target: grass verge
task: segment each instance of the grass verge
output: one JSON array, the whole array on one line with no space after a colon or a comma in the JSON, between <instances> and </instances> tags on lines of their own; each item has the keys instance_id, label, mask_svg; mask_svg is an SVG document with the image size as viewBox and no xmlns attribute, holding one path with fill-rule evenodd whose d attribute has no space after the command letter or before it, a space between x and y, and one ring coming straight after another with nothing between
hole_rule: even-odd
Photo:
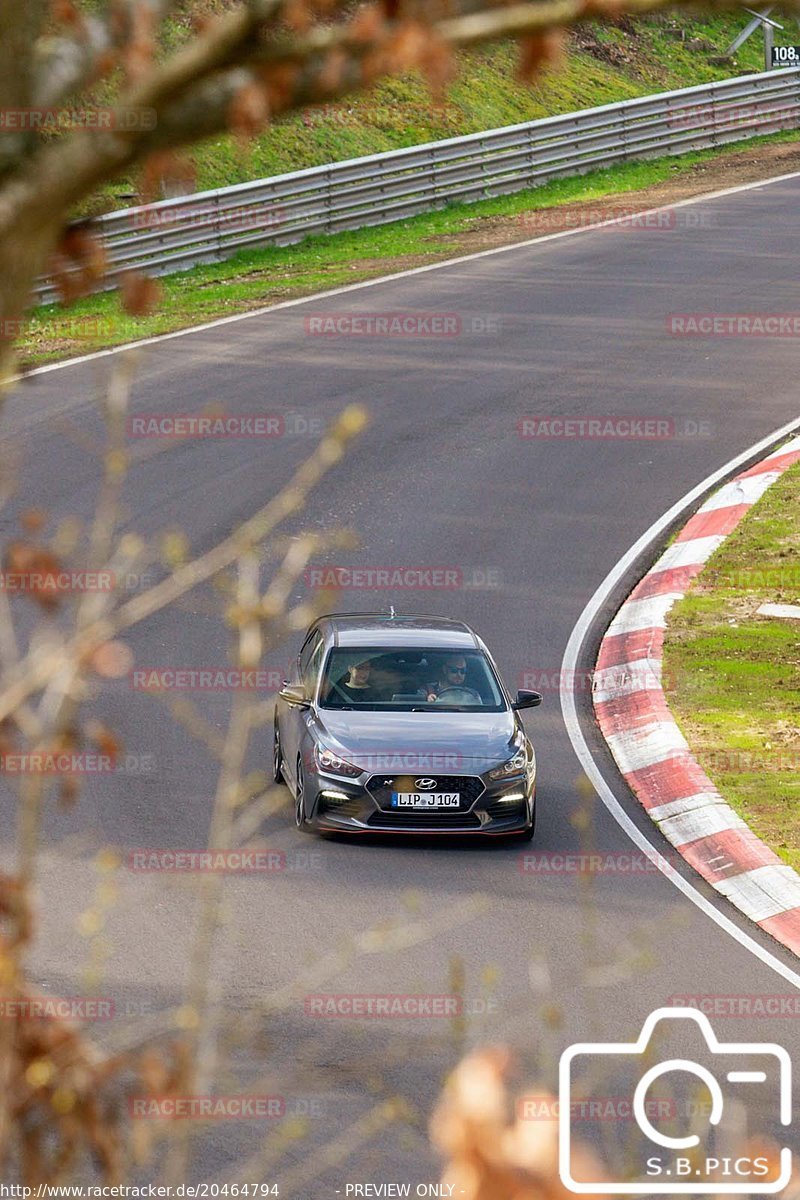
<instances>
[{"instance_id":1,"label":"grass verge","mask_svg":"<svg viewBox=\"0 0 800 1200\"><path fill-rule=\"evenodd\" d=\"M757 139L740 146L626 164L473 204L455 204L436 212L382 226L327 236L314 236L296 245L244 252L224 262L197 268L162 278L163 298L156 312L141 318L124 313L117 292L88 297L65 310L56 304L36 308L18 343L21 362L28 368L155 335L170 332L267 305L481 249L528 239L543 230L523 218L534 211L577 202L591 203L610 195L639 192L672 182L707 164L733 166L774 143L798 141L794 131ZM665 202L663 196L643 199L642 205ZM722 174L719 187L732 181Z\"/></svg>"},{"instance_id":2,"label":"grass verge","mask_svg":"<svg viewBox=\"0 0 800 1200\"><path fill-rule=\"evenodd\" d=\"M719 61L719 57L747 20L743 13L696 14L661 13L637 21L622 17L617 25L587 22L569 33L565 55L556 68L543 70L531 83L518 78L519 49L511 40L456 53L457 74L442 103L433 104L426 83L418 73L383 80L373 88L347 97L343 102L284 116L245 145L228 133L214 137L189 151L199 191L334 161L498 127L633 97L705 83L741 72L763 69L762 38L756 35L743 44L733 61ZM189 5L175 11L163 26L162 50L173 51L190 36ZM140 184L136 173L128 173L102 189L103 202L113 208L127 205ZM108 102L111 88L97 88L97 103ZM231 6L232 0L215 5L220 9Z\"/></svg>"},{"instance_id":3,"label":"grass verge","mask_svg":"<svg viewBox=\"0 0 800 1200\"><path fill-rule=\"evenodd\" d=\"M665 675L673 680L670 707L693 752L724 797L753 830L789 864L800 871L800 622L757 616L755 611L765 602L800 604L800 465L789 470L768 491L715 554L684 599L670 613L665 644Z\"/></svg>"}]
</instances>

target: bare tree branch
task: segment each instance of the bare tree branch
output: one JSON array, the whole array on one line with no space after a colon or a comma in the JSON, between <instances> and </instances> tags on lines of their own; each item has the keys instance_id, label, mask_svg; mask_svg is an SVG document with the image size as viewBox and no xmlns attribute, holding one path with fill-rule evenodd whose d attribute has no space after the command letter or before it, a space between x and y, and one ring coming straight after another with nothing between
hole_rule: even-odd
<instances>
[{"instance_id":1,"label":"bare tree branch","mask_svg":"<svg viewBox=\"0 0 800 1200\"><path fill-rule=\"evenodd\" d=\"M79 630L65 642L32 651L0 678L0 721L12 714L22 703L58 678L66 662L85 663L97 647L173 603L188 592L231 566L244 553L270 536L282 521L302 508L312 490L332 466L341 459L345 445L363 429L366 419L362 410L354 407L345 411L308 460L298 469L287 487L231 534L199 558L177 569L164 580L124 603L112 613L106 614ZM293 626L297 631L302 628L309 614L303 607L294 611ZM262 605L262 618L274 616Z\"/></svg>"}]
</instances>

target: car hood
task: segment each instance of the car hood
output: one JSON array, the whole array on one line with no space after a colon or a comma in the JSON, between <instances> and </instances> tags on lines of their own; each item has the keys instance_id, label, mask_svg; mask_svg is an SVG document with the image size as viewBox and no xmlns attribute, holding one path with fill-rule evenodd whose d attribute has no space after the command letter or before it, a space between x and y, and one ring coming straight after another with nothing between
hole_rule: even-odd
<instances>
[{"instance_id":1,"label":"car hood","mask_svg":"<svg viewBox=\"0 0 800 1200\"><path fill-rule=\"evenodd\" d=\"M466 713L462 712L408 713L364 712L324 710L318 713L315 732L326 745L365 770L384 771L397 770L478 773L487 769L487 764L505 761L513 752L512 744L517 726L513 713Z\"/></svg>"}]
</instances>

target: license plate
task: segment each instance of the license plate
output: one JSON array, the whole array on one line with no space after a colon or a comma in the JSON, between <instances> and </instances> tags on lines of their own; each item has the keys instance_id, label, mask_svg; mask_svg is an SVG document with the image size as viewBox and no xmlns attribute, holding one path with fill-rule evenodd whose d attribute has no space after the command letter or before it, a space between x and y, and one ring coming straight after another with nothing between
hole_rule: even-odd
<instances>
[{"instance_id":1,"label":"license plate","mask_svg":"<svg viewBox=\"0 0 800 1200\"><path fill-rule=\"evenodd\" d=\"M453 792L431 793L406 792L398 793L394 791L391 795L391 806L397 808L423 809L446 808L460 808L460 793Z\"/></svg>"}]
</instances>

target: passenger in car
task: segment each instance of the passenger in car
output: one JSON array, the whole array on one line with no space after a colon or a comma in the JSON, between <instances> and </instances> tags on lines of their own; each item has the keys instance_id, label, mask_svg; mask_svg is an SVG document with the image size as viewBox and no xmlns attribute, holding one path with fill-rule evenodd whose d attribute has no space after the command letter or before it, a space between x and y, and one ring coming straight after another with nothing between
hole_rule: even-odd
<instances>
[{"instance_id":1,"label":"passenger in car","mask_svg":"<svg viewBox=\"0 0 800 1200\"><path fill-rule=\"evenodd\" d=\"M330 699L334 704L348 699L358 703L374 703L380 701L382 697L380 691L371 683L372 659L355 658L347 663L348 671L347 677L343 679L332 687Z\"/></svg>"}]
</instances>

